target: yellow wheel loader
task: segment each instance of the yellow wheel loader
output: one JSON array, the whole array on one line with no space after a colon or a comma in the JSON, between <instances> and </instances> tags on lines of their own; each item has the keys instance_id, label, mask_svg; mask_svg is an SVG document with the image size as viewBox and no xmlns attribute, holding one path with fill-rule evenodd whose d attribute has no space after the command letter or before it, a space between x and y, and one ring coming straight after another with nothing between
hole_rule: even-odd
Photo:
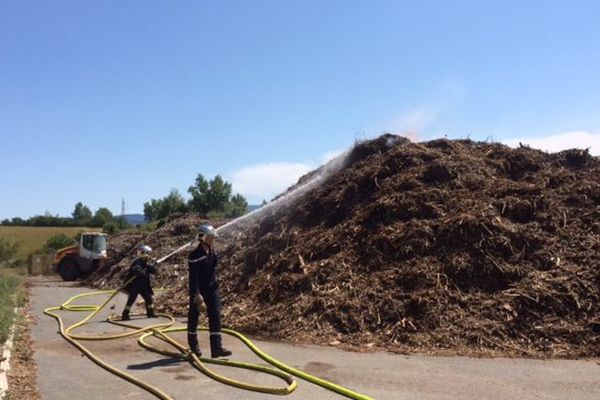
<instances>
[{"instance_id":1,"label":"yellow wheel loader","mask_svg":"<svg viewBox=\"0 0 600 400\"><path fill-rule=\"evenodd\" d=\"M63 248L57 251L53 263L53 269L58 272L64 281L73 281L81 277L85 277L93 271L101 266L102 261L107 258L107 235L102 233L94 232L86 232L81 234L79 245L75 245Z\"/></svg>"}]
</instances>

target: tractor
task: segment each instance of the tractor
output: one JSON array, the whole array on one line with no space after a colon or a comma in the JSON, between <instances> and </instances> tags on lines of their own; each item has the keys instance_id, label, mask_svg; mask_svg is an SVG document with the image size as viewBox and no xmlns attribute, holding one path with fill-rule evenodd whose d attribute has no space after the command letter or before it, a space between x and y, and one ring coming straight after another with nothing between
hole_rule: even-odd
<instances>
[{"instance_id":1,"label":"tractor","mask_svg":"<svg viewBox=\"0 0 600 400\"><path fill-rule=\"evenodd\" d=\"M53 261L53 269L58 272L64 281L73 281L81 277L85 277L101 266L102 261L107 258L107 235L99 232L85 232L80 235L80 244L63 248L57 251Z\"/></svg>"}]
</instances>

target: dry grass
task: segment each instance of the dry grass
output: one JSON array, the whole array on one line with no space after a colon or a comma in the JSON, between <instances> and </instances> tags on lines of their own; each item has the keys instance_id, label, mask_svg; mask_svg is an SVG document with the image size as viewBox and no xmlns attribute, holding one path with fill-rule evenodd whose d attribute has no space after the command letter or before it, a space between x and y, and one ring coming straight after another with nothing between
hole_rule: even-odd
<instances>
[{"instance_id":1,"label":"dry grass","mask_svg":"<svg viewBox=\"0 0 600 400\"><path fill-rule=\"evenodd\" d=\"M24 269L20 268L0 268L0 348L8 336L11 327L14 320L14 308L18 306L22 306L24 302Z\"/></svg>"},{"instance_id":2,"label":"dry grass","mask_svg":"<svg viewBox=\"0 0 600 400\"><path fill-rule=\"evenodd\" d=\"M17 256L19 258L26 258L28 255L41 249L49 238L55 235L62 233L72 237L83 231L101 231L101 228L71 227L39 227L17 226L0 226L0 237L20 244Z\"/></svg>"}]
</instances>

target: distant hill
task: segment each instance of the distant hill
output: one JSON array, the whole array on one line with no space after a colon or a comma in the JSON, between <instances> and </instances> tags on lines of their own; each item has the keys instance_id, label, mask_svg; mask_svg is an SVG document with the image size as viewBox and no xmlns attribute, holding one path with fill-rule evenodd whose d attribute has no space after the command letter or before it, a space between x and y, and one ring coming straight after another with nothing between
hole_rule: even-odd
<instances>
[{"instance_id":1,"label":"distant hill","mask_svg":"<svg viewBox=\"0 0 600 400\"><path fill-rule=\"evenodd\" d=\"M247 211L250 212L251 212L263 206L259 204L257 205L248 205Z\"/></svg>"},{"instance_id":2,"label":"distant hill","mask_svg":"<svg viewBox=\"0 0 600 400\"><path fill-rule=\"evenodd\" d=\"M148 222L143 214L126 214L122 216L128 224L133 225L143 225L147 223Z\"/></svg>"}]
</instances>

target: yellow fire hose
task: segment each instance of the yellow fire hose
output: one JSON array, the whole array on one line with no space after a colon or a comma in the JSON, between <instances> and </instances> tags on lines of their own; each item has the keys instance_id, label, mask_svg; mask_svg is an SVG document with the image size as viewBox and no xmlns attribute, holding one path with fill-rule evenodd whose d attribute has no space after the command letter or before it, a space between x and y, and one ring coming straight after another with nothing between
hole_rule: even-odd
<instances>
[{"instance_id":1,"label":"yellow fire hose","mask_svg":"<svg viewBox=\"0 0 600 400\"><path fill-rule=\"evenodd\" d=\"M221 359L199 358L186 347L175 340L167 333L185 331L187 327L173 327L175 321L172 316L164 314L157 314L169 321L154 324L146 327L140 327L109 317L108 322L132 330L122 333L103 335L88 335L71 333L76 329L85 325L105 307L129 281L117 290L90 292L74 296L61 305L45 309L44 313L58 320L60 334L71 344L77 348L98 366L138 386L163 400L173 400L170 396L158 388L106 363L85 347L78 341L91 340L108 340L139 336L138 343L147 350L171 357L188 361L193 367L209 377L222 383L242 389L277 395L286 395L292 393L297 385L291 374L352 399L361 400L371 400L371 398L286 365L263 352L247 338L238 332L228 329L222 329L223 333L233 336L241 341L260 358L278 369L268 367L256 364ZM287 386L283 388L260 386L234 380L218 374L206 367L205 363L228 366L253 370L275 376L285 381ZM90 312L87 316L80 321L66 328L62 319L55 311ZM71 304L80 298L109 294L108 299L100 305L89 305ZM175 348L178 352L173 352L155 347L146 341L151 336L157 338ZM204 326L201 331L209 331Z\"/></svg>"}]
</instances>

